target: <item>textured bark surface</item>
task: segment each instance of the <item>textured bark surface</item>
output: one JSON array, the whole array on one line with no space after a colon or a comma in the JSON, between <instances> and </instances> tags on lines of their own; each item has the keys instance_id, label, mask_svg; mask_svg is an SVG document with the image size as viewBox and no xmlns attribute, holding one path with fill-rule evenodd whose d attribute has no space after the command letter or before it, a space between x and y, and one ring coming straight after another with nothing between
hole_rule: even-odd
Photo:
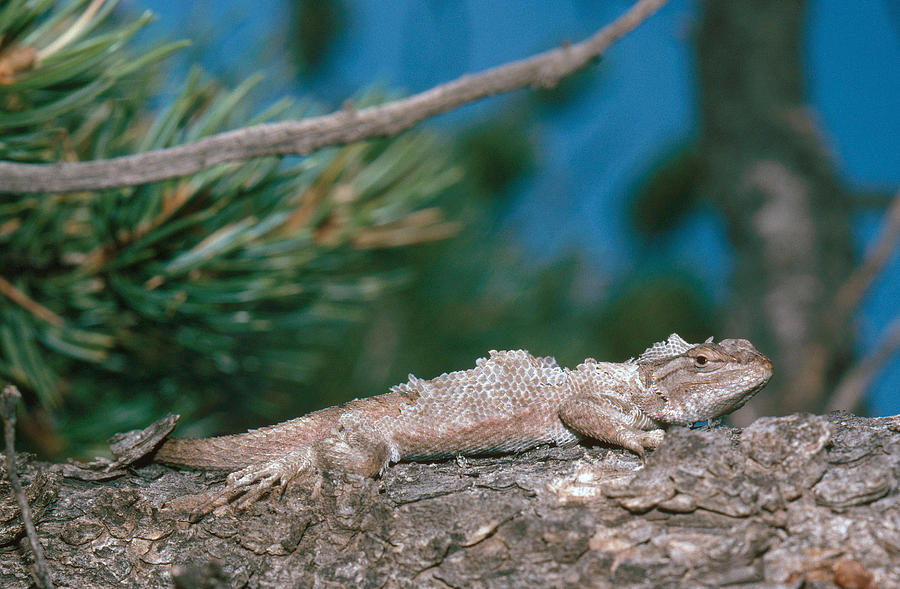
<instances>
[{"instance_id":1,"label":"textured bark surface","mask_svg":"<svg viewBox=\"0 0 900 589\"><path fill-rule=\"evenodd\" d=\"M59 586L216 587L443 587L582 586L601 587L744 586L887 587L900 585L900 497L900 418L864 419L840 413L827 416L802 415L760 419L746 429L674 429L641 471L637 459L623 451L600 448L541 448L523 455L394 466L379 481L346 477L326 478L315 500L304 489L294 489L277 502L265 501L242 513L226 508L193 524L182 514L160 507L169 499L220 484L223 475L177 471L153 464L109 482L77 481L52 473L48 464L22 464L52 576ZM0 587L28 587L30 558L7 487L0 505Z\"/></svg>"}]
</instances>

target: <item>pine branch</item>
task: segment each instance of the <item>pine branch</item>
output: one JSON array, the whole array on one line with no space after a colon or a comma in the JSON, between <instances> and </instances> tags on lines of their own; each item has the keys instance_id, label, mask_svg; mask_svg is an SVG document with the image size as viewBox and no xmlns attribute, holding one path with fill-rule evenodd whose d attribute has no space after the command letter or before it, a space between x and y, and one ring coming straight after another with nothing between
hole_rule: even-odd
<instances>
[{"instance_id":1,"label":"pine branch","mask_svg":"<svg viewBox=\"0 0 900 589\"><path fill-rule=\"evenodd\" d=\"M401 259L384 250L447 238L460 230L434 201L463 177L447 145L431 134L421 132L318 151L300 162L268 157L217 166L177 180L112 191L29 196L0 190L0 375L40 402L60 427L58 438L47 428L31 428L58 452L58 440L101 440L111 427L127 427L166 406L186 414L230 396L231 414L262 415L276 406L268 396L288 389L303 404L302 388L378 295L403 283L409 274ZM245 105L260 75L227 92L196 69L188 75L181 91L163 111L151 116L154 70L148 67L182 44L148 48L135 58L127 41L151 19L147 14L133 21L103 22L116 2L92 0L25 2L18 0L0 10L0 70L5 62L11 81L0 79L0 159L27 161L79 161L170 148L231 129L310 115L310 110L285 99L253 117ZM9 48L52 48L35 68ZM356 102L364 107L384 101L384 96L362 94ZM103 424L89 417L99 412L107 416ZM289 402L279 402L282 411L294 411ZM66 44L52 45L67 30Z\"/></svg>"},{"instance_id":2,"label":"pine branch","mask_svg":"<svg viewBox=\"0 0 900 589\"><path fill-rule=\"evenodd\" d=\"M356 111L352 106L326 116L259 125L222 133L196 142L161 150L105 160L74 163L32 164L0 162L0 183L7 191L25 193L54 192L103 189L135 185L193 174L220 164L269 155L308 154L323 147L344 144L368 138L394 135L422 120L478 99L530 85L552 87L562 78L582 68L659 9L668 0L639 0L624 15L583 42L546 52L473 75L468 75L408 98Z\"/></svg>"}]
</instances>

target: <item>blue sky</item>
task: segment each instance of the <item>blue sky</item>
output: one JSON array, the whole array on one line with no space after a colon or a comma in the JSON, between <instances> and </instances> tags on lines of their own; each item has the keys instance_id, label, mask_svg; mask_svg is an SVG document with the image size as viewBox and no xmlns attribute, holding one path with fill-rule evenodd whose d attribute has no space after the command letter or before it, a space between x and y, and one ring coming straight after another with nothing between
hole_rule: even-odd
<instances>
[{"instance_id":1,"label":"blue sky","mask_svg":"<svg viewBox=\"0 0 900 589\"><path fill-rule=\"evenodd\" d=\"M300 86L294 82L286 56L287 4L282 0L261 3L242 0L125 0L125 8L138 11L148 8L160 15L149 34L197 41L171 76L175 88L189 61L196 61L232 86L258 69L267 74L263 92L274 97L288 92L333 105L376 83L405 92L416 92L441 82L587 36L627 8L627 1L546 3L538 0L399 1L347 0L350 25L322 74ZM538 122L538 174L519 190L503 230L522 242L538 265L575 249L588 255L600 275L615 276L636 262L625 222L625 204L629 189L656 155L695 134L697 122L690 36L696 13L695 1L676 0L612 48L583 94L566 109L549 113ZM809 97L844 180L859 189L896 190L900 185L900 8L899 0L811 0L804 46ZM673 263L698 268L713 294L725 295L730 264L722 227L712 214L698 214L679 230L667 255ZM864 301L858 320L859 338L863 353L877 343L885 326L900 313L900 255L895 255ZM876 414L900 414L900 364L897 360L877 379L871 403ZM491 99L441 117L429 124L446 125L496 112L510 97ZM860 253L874 236L880 220L876 213L863 213L853 222ZM693 258L697 242L703 243L703 264Z\"/></svg>"}]
</instances>

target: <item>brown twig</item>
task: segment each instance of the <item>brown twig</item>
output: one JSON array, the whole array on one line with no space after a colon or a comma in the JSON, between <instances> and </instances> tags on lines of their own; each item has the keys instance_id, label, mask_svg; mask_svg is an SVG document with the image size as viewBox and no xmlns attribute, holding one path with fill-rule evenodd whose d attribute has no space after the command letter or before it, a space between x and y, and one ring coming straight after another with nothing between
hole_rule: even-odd
<instances>
[{"instance_id":1,"label":"brown twig","mask_svg":"<svg viewBox=\"0 0 900 589\"><path fill-rule=\"evenodd\" d=\"M826 337L836 338L846 331L848 322L856 308L876 278L882 271L900 242L900 191L893 198L885 213L878 235L859 265L842 285L835 296L833 309L824 322L823 327ZM827 405L828 410L852 410L859 404L869 385L882 368L900 349L900 317L892 322L877 348L846 371L831 395ZM820 375L825 368L818 365L815 369Z\"/></svg>"},{"instance_id":2,"label":"brown twig","mask_svg":"<svg viewBox=\"0 0 900 589\"><path fill-rule=\"evenodd\" d=\"M837 386L828 404L828 411L841 410L852 411L859 403L871 382L879 373L885 364L894 357L900 349L900 316L892 321L878 345L873 351L848 370Z\"/></svg>"},{"instance_id":3,"label":"brown twig","mask_svg":"<svg viewBox=\"0 0 900 589\"><path fill-rule=\"evenodd\" d=\"M447 111L478 99L530 85L549 87L588 63L658 10L668 0L639 0L626 13L585 41L546 52L473 75L467 75L410 97L356 111L346 108L325 116L258 125L218 134L185 145L112 159L72 163L32 164L0 162L0 186L4 192L30 193L104 189L136 185L192 174L222 163L269 155L306 154L323 147L347 143L373 137L393 135L424 119Z\"/></svg>"},{"instance_id":4,"label":"brown twig","mask_svg":"<svg viewBox=\"0 0 900 589\"><path fill-rule=\"evenodd\" d=\"M898 191L887 210L879 233L874 244L866 254L864 260L841 287L835 297L834 314L834 321L836 329L841 329L847 319L859 303L874 280L881 272L900 241L900 191Z\"/></svg>"},{"instance_id":5,"label":"brown twig","mask_svg":"<svg viewBox=\"0 0 900 589\"><path fill-rule=\"evenodd\" d=\"M16 457L14 447L17 403L21 400L21 394L14 385L6 385L0 394L0 417L3 421L5 435L7 476L20 509L21 516L34 557L34 572L38 586L45 589L52 589L53 585L48 566L34 526L31 508L27 500L16 470Z\"/></svg>"},{"instance_id":6,"label":"brown twig","mask_svg":"<svg viewBox=\"0 0 900 589\"><path fill-rule=\"evenodd\" d=\"M30 312L37 317L56 326L62 326L65 320L60 316L31 298L0 275L0 293Z\"/></svg>"}]
</instances>

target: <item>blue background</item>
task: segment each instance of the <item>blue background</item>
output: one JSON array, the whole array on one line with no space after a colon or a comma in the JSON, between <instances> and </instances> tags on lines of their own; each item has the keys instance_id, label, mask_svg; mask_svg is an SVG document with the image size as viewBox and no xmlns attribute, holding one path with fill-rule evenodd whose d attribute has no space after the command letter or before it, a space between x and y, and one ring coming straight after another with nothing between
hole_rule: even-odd
<instances>
[{"instance_id":1,"label":"blue background","mask_svg":"<svg viewBox=\"0 0 900 589\"><path fill-rule=\"evenodd\" d=\"M162 102L175 93L190 64L198 63L231 86L258 71L265 73L261 102L287 94L309 97L331 109L374 83L409 94L470 72L478 71L589 35L629 7L629 2L541 2L536 0L444 1L346 1L348 23L319 73L298 82L288 56L290 13L287 1L252 2L244 0L126 0L122 9L135 12L151 9L160 19L144 35L194 39L194 45L175 58ZM538 154L537 173L519 186L500 230L522 245L535 265L547 264L573 249L587 254L599 277L616 277L635 263L633 240L627 228L625 203L634 184L659 155L696 135L698 122L691 37L699 13L696 2L676 0L609 50L596 74L565 108L546 112L535 127ZM892 191L900 185L900 3L896 0L814 0L809 3L803 47L809 99L844 180L856 189ZM726 295L731 256L721 223L712 212L699 212L680 228L661 257L666 263L691 267L719 299ZM900 255L895 252L888 266L870 290L858 314L857 335L862 354L876 345L888 323L900 313ZM895 361L880 375L873 388L871 406L875 414L900 414L900 361ZM432 125L452 125L497 113L514 95L488 99L428 122ZM860 256L876 234L881 216L875 211L858 215L853 223Z\"/></svg>"}]
</instances>

